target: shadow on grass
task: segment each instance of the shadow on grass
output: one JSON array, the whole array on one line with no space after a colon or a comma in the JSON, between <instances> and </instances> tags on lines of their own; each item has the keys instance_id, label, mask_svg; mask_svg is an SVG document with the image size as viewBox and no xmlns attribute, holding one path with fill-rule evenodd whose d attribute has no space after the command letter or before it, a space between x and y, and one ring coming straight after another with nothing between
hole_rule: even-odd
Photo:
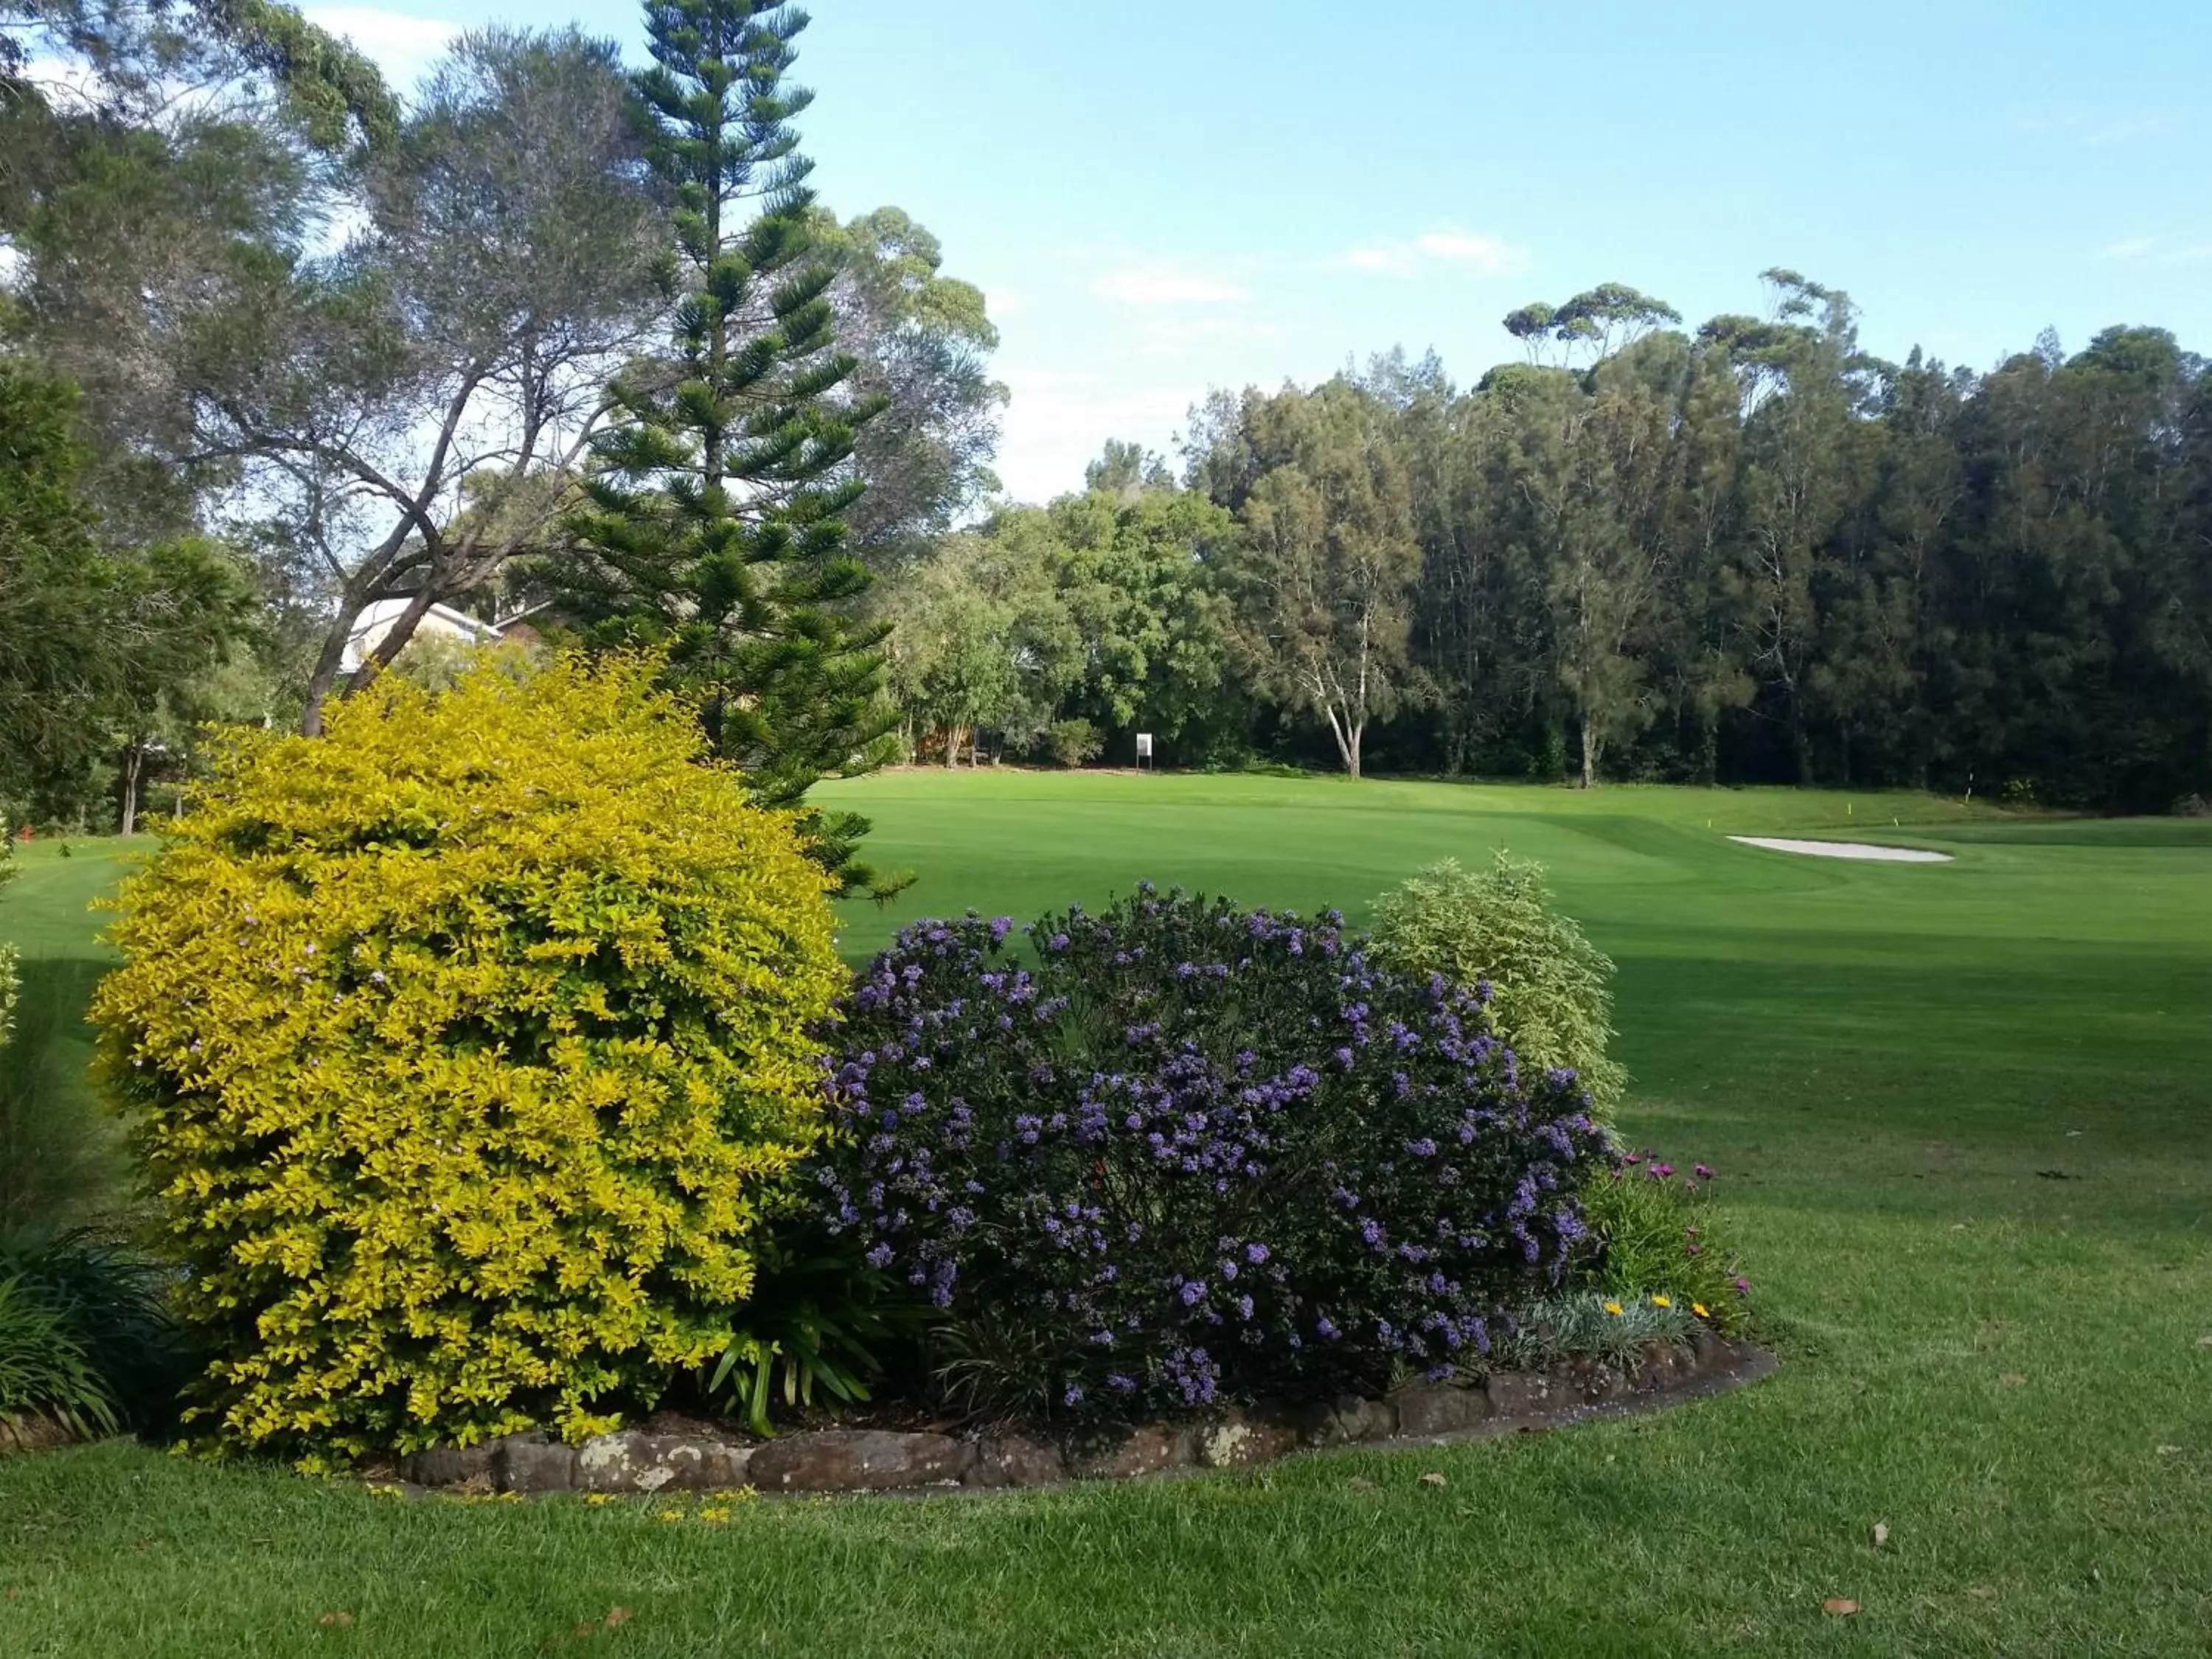
<instances>
[{"instance_id":1,"label":"shadow on grass","mask_svg":"<svg viewBox=\"0 0 2212 1659\"><path fill-rule=\"evenodd\" d=\"M117 1121L103 1109L88 1073L94 1037L84 1015L106 964L81 957L30 957L18 963L21 983L14 1034L0 1052L0 1229L65 1224L90 1218L120 1205L128 1195L128 1175Z\"/></svg>"}]
</instances>

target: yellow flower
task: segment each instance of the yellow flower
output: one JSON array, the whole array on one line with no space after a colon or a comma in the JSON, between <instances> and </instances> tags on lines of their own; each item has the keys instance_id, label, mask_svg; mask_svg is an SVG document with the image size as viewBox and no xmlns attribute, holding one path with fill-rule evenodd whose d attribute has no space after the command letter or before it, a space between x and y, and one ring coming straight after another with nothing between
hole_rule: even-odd
<instances>
[{"instance_id":1,"label":"yellow flower","mask_svg":"<svg viewBox=\"0 0 2212 1659\"><path fill-rule=\"evenodd\" d=\"M587 1505L596 1506L604 1505L611 1502L613 1495L608 1492L599 1492L587 1494L585 1500Z\"/></svg>"},{"instance_id":2,"label":"yellow flower","mask_svg":"<svg viewBox=\"0 0 2212 1659\"><path fill-rule=\"evenodd\" d=\"M1616 1301L1609 1300L1603 1304L1606 1312L1613 1316L1621 1316L1624 1310L1621 1304Z\"/></svg>"},{"instance_id":3,"label":"yellow flower","mask_svg":"<svg viewBox=\"0 0 2212 1659\"><path fill-rule=\"evenodd\" d=\"M666 1510L657 1512L656 1520L665 1522L679 1522L685 1517L680 1510Z\"/></svg>"},{"instance_id":4,"label":"yellow flower","mask_svg":"<svg viewBox=\"0 0 2212 1659\"><path fill-rule=\"evenodd\" d=\"M724 1507L708 1507L701 1509L697 1516L701 1521L711 1523L726 1523L731 1516L730 1509Z\"/></svg>"},{"instance_id":5,"label":"yellow flower","mask_svg":"<svg viewBox=\"0 0 2212 1659\"><path fill-rule=\"evenodd\" d=\"M1710 1318L1709 1311L1703 1304L1693 1302L1692 1305L1694 1314L1700 1318Z\"/></svg>"},{"instance_id":6,"label":"yellow flower","mask_svg":"<svg viewBox=\"0 0 2212 1659\"><path fill-rule=\"evenodd\" d=\"M1651 1298L1652 1304L1659 1308L1668 1309L1673 1305L1670 1298L1663 1295L1654 1295Z\"/></svg>"}]
</instances>

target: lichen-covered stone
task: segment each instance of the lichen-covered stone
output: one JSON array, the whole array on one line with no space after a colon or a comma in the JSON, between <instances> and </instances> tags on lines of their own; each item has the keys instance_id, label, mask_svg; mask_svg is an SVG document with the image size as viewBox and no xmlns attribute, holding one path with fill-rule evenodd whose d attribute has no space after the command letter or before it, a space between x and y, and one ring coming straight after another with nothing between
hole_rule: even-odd
<instances>
[{"instance_id":1,"label":"lichen-covered stone","mask_svg":"<svg viewBox=\"0 0 2212 1659\"><path fill-rule=\"evenodd\" d=\"M1562 1391L1552 1377L1541 1372L1504 1371L1491 1374L1484 1383L1494 1417L1512 1419L1537 1418L1556 1410L1562 1402Z\"/></svg>"},{"instance_id":2,"label":"lichen-covered stone","mask_svg":"<svg viewBox=\"0 0 2212 1659\"><path fill-rule=\"evenodd\" d=\"M490 1467L492 1483L498 1491L526 1493L567 1492L574 1489L575 1449L540 1433L510 1436L495 1443Z\"/></svg>"},{"instance_id":3,"label":"lichen-covered stone","mask_svg":"<svg viewBox=\"0 0 2212 1659\"><path fill-rule=\"evenodd\" d=\"M1695 1358L1688 1347L1677 1342L1656 1341L1645 1345L1640 1357L1638 1383L1644 1389L1656 1390L1669 1388L1694 1372Z\"/></svg>"},{"instance_id":4,"label":"lichen-covered stone","mask_svg":"<svg viewBox=\"0 0 2212 1659\"><path fill-rule=\"evenodd\" d=\"M1393 1391L1388 1401L1395 1412L1396 1433L1409 1437L1446 1435L1462 1431L1486 1420L1492 1413L1492 1401L1482 1389L1425 1382L1409 1384Z\"/></svg>"},{"instance_id":5,"label":"lichen-covered stone","mask_svg":"<svg viewBox=\"0 0 2212 1659\"><path fill-rule=\"evenodd\" d=\"M1388 1439L1399 1431L1396 1408L1390 1401L1346 1395L1328 1404L1308 1407L1301 1414L1304 1442L1311 1446L1328 1446Z\"/></svg>"},{"instance_id":6,"label":"lichen-covered stone","mask_svg":"<svg viewBox=\"0 0 2212 1659\"><path fill-rule=\"evenodd\" d=\"M748 1464L751 1482L763 1492L827 1492L887 1490L957 1483L967 1472L975 1451L972 1445L944 1434L877 1431L824 1431L789 1436L752 1450Z\"/></svg>"},{"instance_id":7,"label":"lichen-covered stone","mask_svg":"<svg viewBox=\"0 0 2212 1659\"><path fill-rule=\"evenodd\" d=\"M579 1449L576 1460L576 1484L581 1490L608 1492L710 1490L743 1486L747 1479L750 1449L726 1442L687 1436L656 1434L631 1430L595 1437Z\"/></svg>"},{"instance_id":8,"label":"lichen-covered stone","mask_svg":"<svg viewBox=\"0 0 2212 1659\"><path fill-rule=\"evenodd\" d=\"M18 1415L0 1415L0 1455L48 1449L73 1443L78 1437L73 1430L55 1419L33 1413Z\"/></svg>"},{"instance_id":9,"label":"lichen-covered stone","mask_svg":"<svg viewBox=\"0 0 2212 1659\"><path fill-rule=\"evenodd\" d=\"M1203 1467L1216 1468L1245 1468L1272 1462L1299 1449L1304 1439L1297 1421L1286 1413L1231 1409L1220 1421L1200 1427L1195 1439L1196 1461Z\"/></svg>"},{"instance_id":10,"label":"lichen-covered stone","mask_svg":"<svg viewBox=\"0 0 2212 1659\"><path fill-rule=\"evenodd\" d=\"M1079 1451L1075 1462L1075 1474L1081 1479L1127 1479L1190 1466L1195 1462L1197 1430L1193 1425L1148 1424L1090 1443Z\"/></svg>"},{"instance_id":11,"label":"lichen-covered stone","mask_svg":"<svg viewBox=\"0 0 2212 1659\"><path fill-rule=\"evenodd\" d=\"M976 1487L1029 1487L1060 1484L1070 1478L1067 1461L1060 1448L1048 1440L1017 1433L988 1436L977 1443L974 1458L963 1479L964 1484Z\"/></svg>"},{"instance_id":12,"label":"lichen-covered stone","mask_svg":"<svg viewBox=\"0 0 2212 1659\"><path fill-rule=\"evenodd\" d=\"M448 1487L489 1482L497 1442L486 1442L464 1448L448 1447L428 1448L409 1455L400 1460L399 1472L403 1480L427 1487Z\"/></svg>"}]
</instances>

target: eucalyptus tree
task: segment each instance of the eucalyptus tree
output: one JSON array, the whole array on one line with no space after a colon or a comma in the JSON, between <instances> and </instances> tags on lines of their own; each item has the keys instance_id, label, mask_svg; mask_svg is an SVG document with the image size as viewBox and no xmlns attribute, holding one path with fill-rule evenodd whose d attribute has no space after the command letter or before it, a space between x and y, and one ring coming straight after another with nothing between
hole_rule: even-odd
<instances>
[{"instance_id":1,"label":"eucalyptus tree","mask_svg":"<svg viewBox=\"0 0 2212 1659\"><path fill-rule=\"evenodd\" d=\"M614 46L579 34L490 30L463 36L420 91L392 141L363 158L339 204L359 215L359 228L335 253L307 253L270 274L266 304L230 359L246 370L207 377L198 405L199 459L228 460L241 469L243 500L286 529L320 563L332 600L329 623L308 680L302 727L315 732L329 692L359 688L399 654L431 606L471 593L514 558L544 549L608 406L605 382L645 338L659 307L650 278L663 222L642 165L628 89ZM380 641L341 689L338 678L364 613L380 604L390 613Z\"/></svg>"},{"instance_id":2,"label":"eucalyptus tree","mask_svg":"<svg viewBox=\"0 0 2212 1659\"><path fill-rule=\"evenodd\" d=\"M881 410L856 429L853 466L867 488L845 511L852 544L873 567L896 563L930 538L945 535L1000 486L992 468L1007 392L989 374L989 358L1000 340L981 289L945 272L939 238L898 207L885 206L841 223L820 209L809 217L821 254L839 273L829 291L838 343L855 362L848 388L855 398L880 400Z\"/></svg>"},{"instance_id":3,"label":"eucalyptus tree","mask_svg":"<svg viewBox=\"0 0 2212 1659\"><path fill-rule=\"evenodd\" d=\"M1231 581L1237 641L1255 683L1272 696L1327 723L1346 771L1360 776L1367 727L1394 712L1415 688L1408 652L1411 597L1421 566L1406 471L1373 398L1340 380L1304 398L1288 392L1259 410L1260 447L1280 451L1285 459L1261 473L1243 505L1244 545Z\"/></svg>"},{"instance_id":4,"label":"eucalyptus tree","mask_svg":"<svg viewBox=\"0 0 2212 1659\"><path fill-rule=\"evenodd\" d=\"M194 448L197 402L210 373L225 369L246 327L267 307L270 276L298 257L348 159L395 131L398 109L373 65L288 8L258 0L0 0L0 334L85 393L77 417L88 438L85 482L103 505L97 534L110 546L203 528L205 485L227 480L178 465Z\"/></svg>"}]
</instances>

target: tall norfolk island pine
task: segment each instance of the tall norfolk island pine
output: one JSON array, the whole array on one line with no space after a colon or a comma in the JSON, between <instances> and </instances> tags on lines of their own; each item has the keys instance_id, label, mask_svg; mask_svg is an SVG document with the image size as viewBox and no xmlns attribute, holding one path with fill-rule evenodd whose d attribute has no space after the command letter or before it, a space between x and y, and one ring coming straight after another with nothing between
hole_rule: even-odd
<instances>
[{"instance_id":1,"label":"tall norfolk island pine","mask_svg":"<svg viewBox=\"0 0 2212 1659\"><path fill-rule=\"evenodd\" d=\"M564 574L568 605L599 644L665 647L677 684L698 702L715 753L745 768L760 805L793 809L817 779L880 765L895 716L879 696L884 629L853 622L849 605L872 577L845 550L844 513L862 490L848 465L856 429L881 404L836 395L856 362L837 349L827 290L836 273L810 238L805 161L791 124L812 95L785 82L805 13L762 0L647 0L646 17L653 67L635 77L652 123L646 155L675 199L676 241L665 274L675 302L670 351L626 373L611 391L618 421L597 447L599 460L572 526L578 555ZM866 822L848 814L813 814L809 826L822 860L851 888L872 880L850 854Z\"/></svg>"}]
</instances>

